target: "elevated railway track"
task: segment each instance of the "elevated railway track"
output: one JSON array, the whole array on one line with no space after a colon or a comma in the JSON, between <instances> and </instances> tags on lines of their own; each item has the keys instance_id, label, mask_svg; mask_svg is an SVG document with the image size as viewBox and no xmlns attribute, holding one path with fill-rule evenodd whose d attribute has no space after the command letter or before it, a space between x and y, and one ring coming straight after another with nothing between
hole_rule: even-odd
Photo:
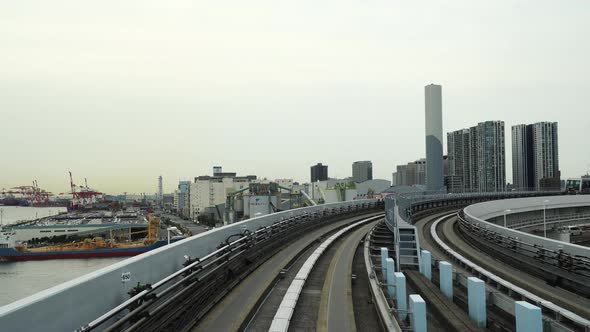
<instances>
[{"instance_id":1,"label":"elevated railway track","mask_svg":"<svg viewBox=\"0 0 590 332\"><path fill-rule=\"evenodd\" d=\"M274 273L266 273L265 277L271 281L278 276L285 263L282 259L288 258L277 254L287 247L289 252L296 254L315 241L318 236L322 236L359 219L361 215L374 214L373 212L360 209L327 211L290 218L259 229L254 232L245 231L231 236L212 253L204 257L198 258L187 257L185 267L153 285L138 285L129 292L131 299L80 329L80 331L102 330L107 331L188 331L196 326L196 330L237 330L242 328L259 298L264 295L256 292L266 290L267 284L248 284L249 276L274 257ZM237 296L247 302L239 302L233 305L225 306L224 301L235 299L235 287L239 291L250 290L250 296ZM299 245L299 251L290 251L297 247L288 247L294 242Z\"/></svg>"},{"instance_id":2,"label":"elevated railway track","mask_svg":"<svg viewBox=\"0 0 590 332\"><path fill-rule=\"evenodd\" d=\"M461 230L456 213L441 213L418 220L415 224L422 238L421 244L423 249L429 250L433 255L435 259L433 266L436 271L437 261L452 261L457 272L461 275L458 279L475 276L488 282L490 288L491 303L498 302L490 307L490 317L503 317L501 311L511 311L510 299L517 300L526 300L539 305L543 308L548 324L554 323L553 330L578 331L584 331L590 328L590 299L584 296L550 284L547 280L522 270L520 265L516 264L512 261L503 261L493 252L489 251L481 242L469 237ZM454 254L456 252L482 269L477 269L460 261ZM460 285L461 281L457 279L456 284ZM507 302L502 306L501 301ZM511 331L510 327L503 327Z\"/></svg>"}]
</instances>

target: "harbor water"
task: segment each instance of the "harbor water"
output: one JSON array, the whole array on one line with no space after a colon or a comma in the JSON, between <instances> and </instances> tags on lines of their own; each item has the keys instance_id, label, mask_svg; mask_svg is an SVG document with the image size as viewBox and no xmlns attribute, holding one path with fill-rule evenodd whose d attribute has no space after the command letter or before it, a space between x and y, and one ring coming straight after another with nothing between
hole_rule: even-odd
<instances>
[{"instance_id":1,"label":"harbor water","mask_svg":"<svg viewBox=\"0 0 590 332\"><path fill-rule=\"evenodd\" d=\"M110 265L125 259L125 257L117 258L68 259L56 260L11 262L0 262L0 307L39 292L88 273Z\"/></svg>"},{"instance_id":2,"label":"harbor water","mask_svg":"<svg viewBox=\"0 0 590 332\"><path fill-rule=\"evenodd\" d=\"M88 273L113 264L124 259L121 258L64 259L60 260L33 261L11 262L0 262L0 306L8 304ZM2 213L2 222L4 226L21 221L32 220L57 214L66 211L66 207L34 207L0 206Z\"/></svg>"}]
</instances>

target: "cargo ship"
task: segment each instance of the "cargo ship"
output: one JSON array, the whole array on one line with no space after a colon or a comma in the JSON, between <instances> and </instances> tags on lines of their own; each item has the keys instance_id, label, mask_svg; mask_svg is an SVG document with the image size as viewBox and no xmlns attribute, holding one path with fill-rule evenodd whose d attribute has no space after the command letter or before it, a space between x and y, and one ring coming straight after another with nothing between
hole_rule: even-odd
<instances>
[{"instance_id":1,"label":"cargo ship","mask_svg":"<svg viewBox=\"0 0 590 332\"><path fill-rule=\"evenodd\" d=\"M106 240L100 237L96 237L92 239L86 239L83 241L57 245L34 248L28 248L24 245L17 245L14 240L15 234L12 230L0 230L0 261L15 261L38 260L81 258L116 257L123 257L134 256L163 246L168 244L168 239L162 240L157 240L157 230L160 220L157 218L149 218L148 236L141 241L118 243L112 240ZM184 236L176 236L170 239L171 243L184 238Z\"/></svg>"}]
</instances>

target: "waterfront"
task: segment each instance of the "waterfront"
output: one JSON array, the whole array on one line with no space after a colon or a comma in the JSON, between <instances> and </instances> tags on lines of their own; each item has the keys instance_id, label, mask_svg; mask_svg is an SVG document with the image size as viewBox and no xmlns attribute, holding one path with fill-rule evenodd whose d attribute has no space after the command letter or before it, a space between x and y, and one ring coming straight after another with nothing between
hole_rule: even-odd
<instances>
[{"instance_id":1,"label":"waterfront","mask_svg":"<svg viewBox=\"0 0 590 332\"><path fill-rule=\"evenodd\" d=\"M110 265L126 258L121 258L70 259L38 261L10 262L0 262L0 307L39 292L88 273Z\"/></svg>"},{"instance_id":2,"label":"waterfront","mask_svg":"<svg viewBox=\"0 0 590 332\"><path fill-rule=\"evenodd\" d=\"M57 215L61 212L67 212L67 207L31 207L9 206L0 206L0 208L2 211L2 224L5 225L11 224L19 221L32 220L53 215Z\"/></svg>"}]
</instances>

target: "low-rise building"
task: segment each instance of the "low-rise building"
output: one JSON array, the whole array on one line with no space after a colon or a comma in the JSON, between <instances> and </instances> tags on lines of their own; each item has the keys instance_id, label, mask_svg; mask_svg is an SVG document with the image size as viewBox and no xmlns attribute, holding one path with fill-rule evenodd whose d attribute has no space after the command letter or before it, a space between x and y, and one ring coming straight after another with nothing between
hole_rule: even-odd
<instances>
[{"instance_id":1,"label":"low-rise building","mask_svg":"<svg viewBox=\"0 0 590 332\"><path fill-rule=\"evenodd\" d=\"M228 194L238 190L248 188L250 183L255 182L257 178L255 175L241 176L237 176L236 173L224 173L220 170L212 176L200 176L195 178L193 183L190 184L189 197L189 212L190 218L194 220L203 212L208 208L225 204L226 200Z\"/></svg>"}]
</instances>

